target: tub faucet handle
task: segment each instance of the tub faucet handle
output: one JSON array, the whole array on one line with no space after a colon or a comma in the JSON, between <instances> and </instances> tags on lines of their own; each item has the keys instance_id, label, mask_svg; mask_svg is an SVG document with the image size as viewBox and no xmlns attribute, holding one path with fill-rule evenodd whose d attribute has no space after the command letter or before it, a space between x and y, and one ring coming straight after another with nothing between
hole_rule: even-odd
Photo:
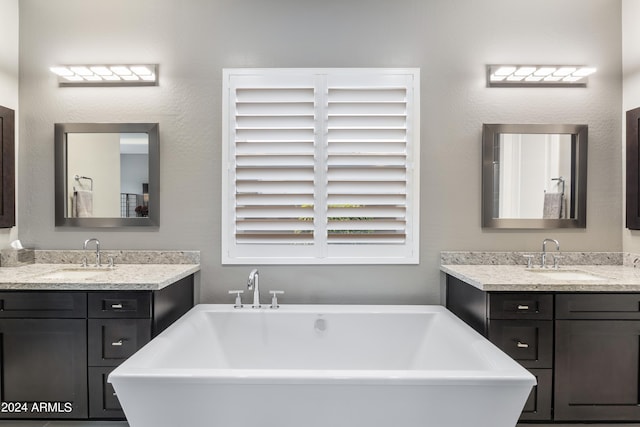
<instances>
[{"instance_id":1,"label":"tub faucet handle","mask_svg":"<svg viewBox=\"0 0 640 427\"><path fill-rule=\"evenodd\" d=\"M244 292L243 290L229 290L228 293L231 294L236 294L234 308L241 308L243 307L241 299L241 294L245 293Z\"/></svg>"},{"instance_id":2,"label":"tub faucet handle","mask_svg":"<svg viewBox=\"0 0 640 427\"><path fill-rule=\"evenodd\" d=\"M270 307L271 309L275 309L279 308L277 297L277 295L285 294L284 293L284 291L280 290L272 290L268 292L272 295L272 302Z\"/></svg>"}]
</instances>

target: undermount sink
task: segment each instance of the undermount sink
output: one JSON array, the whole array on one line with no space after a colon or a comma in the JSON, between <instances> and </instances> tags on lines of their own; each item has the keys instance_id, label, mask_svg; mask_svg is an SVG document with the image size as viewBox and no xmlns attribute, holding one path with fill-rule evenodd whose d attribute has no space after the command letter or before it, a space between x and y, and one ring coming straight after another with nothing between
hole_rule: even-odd
<instances>
[{"instance_id":1,"label":"undermount sink","mask_svg":"<svg viewBox=\"0 0 640 427\"><path fill-rule=\"evenodd\" d=\"M606 278L595 275L584 271L578 270L541 270L526 270L531 273L532 273L548 278L552 279L569 280L592 281L606 280Z\"/></svg>"},{"instance_id":2,"label":"undermount sink","mask_svg":"<svg viewBox=\"0 0 640 427\"><path fill-rule=\"evenodd\" d=\"M101 267L71 267L69 268L64 268L38 275L39 278L53 280L80 280L92 278L109 271L113 268Z\"/></svg>"}]
</instances>

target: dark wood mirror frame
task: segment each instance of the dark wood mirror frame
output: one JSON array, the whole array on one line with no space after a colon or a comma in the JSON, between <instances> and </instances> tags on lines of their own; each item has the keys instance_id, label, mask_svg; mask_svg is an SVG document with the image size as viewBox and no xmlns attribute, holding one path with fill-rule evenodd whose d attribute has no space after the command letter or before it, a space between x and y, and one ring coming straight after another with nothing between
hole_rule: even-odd
<instances>
[{"instance_id":1,"label":"dark wood mirror frame","mask_svg":"<svg viewBox=\"0 0 640 427\"><path fill-rule=\"evenodd\" d=\"M0 125L1 129L0 142L0 164L2 168L2 177L0 201L0 228L9 228L15 226L15 115L14 110L0 106Z\"/></svg>"},{"instance_id":2,"label":"dark wood mirror frame","mask_svg":"<svg viewBox=\"0 0 640 427\"><path fill-rule=\"evenodd\" d=\"M640 107L626 112L626 227L633 230L640 230L640 148L639 150L640 140L639 128L640 120Z\"/></svg>"}]
</instances>

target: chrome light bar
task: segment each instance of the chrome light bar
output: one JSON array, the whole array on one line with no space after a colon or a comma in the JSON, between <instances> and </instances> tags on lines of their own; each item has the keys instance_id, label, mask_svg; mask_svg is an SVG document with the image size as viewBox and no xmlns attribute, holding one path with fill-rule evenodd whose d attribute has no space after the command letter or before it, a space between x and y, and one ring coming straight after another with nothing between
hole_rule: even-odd
<instances>
[{"instance_id":1,"label":"chrome light bar","mask_svg":"<svg viewBox=\"0 0 640 427\"><path fill-rule=\"evenodd\" d=\"M158 85L158 64L114 65L106 65L102 64L94 65L78 65L61 65L50 67L50 71L58 76L58 81L60 86L154 86Z\"/></svg>"},{"instance_id":2,"label":"chrome light bar","mask_svg":"<svg viewBox=\"0 0 640 427\"><path fill-rule=\"evenodd\" d=\"M561 65L487 65L487 87L586 87L588 80L588 76L596 72L596 68L585 66Z\"/></svg>"}]
</instances>

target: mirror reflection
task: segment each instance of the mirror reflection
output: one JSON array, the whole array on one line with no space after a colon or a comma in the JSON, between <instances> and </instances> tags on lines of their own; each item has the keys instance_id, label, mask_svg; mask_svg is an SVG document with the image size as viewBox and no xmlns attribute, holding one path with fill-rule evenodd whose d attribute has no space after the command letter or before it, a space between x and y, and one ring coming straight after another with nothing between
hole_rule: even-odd
<instances>
[{"instance_id":1,"label":"mirror reflection","mask_svg":"<svg viewBox=\"0 0 640 427\"><path fill-rule=\"evenodd\" d=\"M127 218L148 216L148 166L149 162L148 137L147 133L69 133L67 137L67 199L66 216L79 218L102 217L116 217Z\"/></svg>"},{"instance_id":2,"label":"mirror reflection","mask_svg":"<svg viewBox=\"0 0 640 427\"><path fill-rule=\"evenodd\" d=\"M159 190L158 128L157 124L114 123L110 124L56 124L56 225L102 227L136 225L158 225Z\"/></svg>"},{"instance_id":3,"label":"mirror reflection","mask_svg":"<svg viewBox=\"0 0 640 427\"><path fill-rule=\"evenodd\" d=\"M494 175L498 180L494 185L494 218L544 218L555 219L575 217L575 209L568 209L572 204L572 140L571 135L555 134L500 134L495 142Z\"/></svg>"},{"instance_id":4,"label":"mirror reflection","mask_svg":"<svg viewBox=\"0 0 640 427\"><path fill-rule=\"evenodd\" d=\"M586 149L587 127L579 125L484 125L483 136L483 226L499 228L539 228L584 227L586 223Z\"/></svg>"}]
</instances>

